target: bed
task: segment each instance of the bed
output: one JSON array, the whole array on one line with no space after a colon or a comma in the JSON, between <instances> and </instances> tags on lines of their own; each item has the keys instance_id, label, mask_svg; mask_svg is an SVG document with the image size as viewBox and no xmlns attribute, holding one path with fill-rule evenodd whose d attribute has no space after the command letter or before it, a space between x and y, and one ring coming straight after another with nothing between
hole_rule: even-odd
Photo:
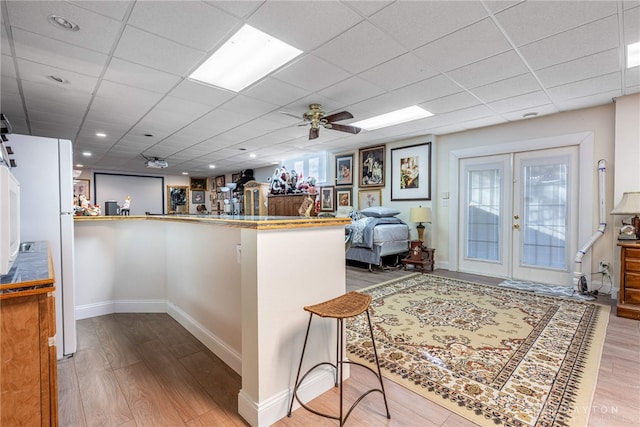
<instances>
[{"instance_id":1,"label":"bed","mask_svg":"<svg viewBox=\"0 0 640 427\"><path fill-rule=\"evenodd\" d=\"M352 213L352 223L346 226L346 231L350 239L350 245L346 253L346 260L355 261L367 264L370 272L374 266L382 267L382 260L384 256L405 254L408 250L410 231L409 227L406 223L395 216L400 212L391 208L375 207Z\"/></svg>"}]
</instances>

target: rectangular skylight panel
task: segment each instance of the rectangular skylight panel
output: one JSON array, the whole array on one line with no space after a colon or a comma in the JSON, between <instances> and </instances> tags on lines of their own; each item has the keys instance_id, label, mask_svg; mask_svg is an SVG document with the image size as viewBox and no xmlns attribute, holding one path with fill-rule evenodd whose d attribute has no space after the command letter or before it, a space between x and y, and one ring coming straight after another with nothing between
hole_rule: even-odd
<instances>
[{"instance_id":1,"label":"rectangular skylight panel","mask_svg":"<svg viewBox=\"0 0 640 427\"><path fill-rule=\"evenodd\" d=\"M244 26L198 68L191 74L189 78L237 92L238 92L300 55L302 51L287 44L267 34L248 25Z\"/></svg>"},{"instance_id":2,"label":"rectangular skylight panel","mask_svg":"<svg viewBox=\"0 0 640 427\"><path fill-rule=\"evenodd\" d=\"M640 66L640 41L632 44L627 45L627 68L635 67L636 66Z\"/></svg>"},{"instance_id":3,"label":"rectangular skylight panel","mask_svg":"<svg viewBox=\"0 0 640 427\"><path fill-rule=\"evenodd\" d=\"M398 110L350 124L352 126L359 127L368 130L372 130L390 126L415 120L432 116L434 115L423 108L416 106L410 107Z\"/></svg>"}]
</instances>

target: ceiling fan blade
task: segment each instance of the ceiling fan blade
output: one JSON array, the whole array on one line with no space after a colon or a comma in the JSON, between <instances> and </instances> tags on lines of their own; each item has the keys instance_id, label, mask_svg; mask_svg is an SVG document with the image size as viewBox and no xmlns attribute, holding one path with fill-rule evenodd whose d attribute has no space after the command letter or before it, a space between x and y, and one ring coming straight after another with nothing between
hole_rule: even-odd
<instances>
[{"instance_id":1,"label":"ceiling fan blade","mask_svg":"<svg viewBox=\"0 0 640 427\"><path fill-rule=\"evenodd\" d=\"M353 118L352 114L346 111L342 111L342 112L335 113L324 117L328 122L330 122L344 120Z\"/></svg>"},{"instance_id":2,"label":"ceiling fan blade","mask_svg":"<svg viewBox=\"0 0 640 427\"><path fill-rule=\"evenodd\" d=\"M315 139L319 137L319 129L317 128L310 128L309 135L309 140Z\"/></svg>"},{"instance_id":3,"label":"ceiling fan blade","mask_svg":"<svg viewBox=\"0 0 640 427\"><path fill-rule=\"evenodd\" d=\"M347 125L343 125L334 123L331 123L331 129L350 133L355 134L359 133L362 129L357 127Z\"/></svg>"}]
</instances>

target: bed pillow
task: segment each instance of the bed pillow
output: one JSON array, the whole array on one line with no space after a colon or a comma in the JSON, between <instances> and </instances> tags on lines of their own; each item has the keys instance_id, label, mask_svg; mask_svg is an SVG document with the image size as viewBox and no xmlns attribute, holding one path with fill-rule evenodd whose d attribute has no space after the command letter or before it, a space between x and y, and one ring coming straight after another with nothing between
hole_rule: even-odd
<instances>
[{"instance_id":1,"label":"bed pillow","mask_svg":"<svg viewBox=\"0 0 640 427\"><path fill-rule=\"evenodd\" d=\"M384 207L370 207L361 210L360 213L365 216L372 217L378 217L376 218L385 217L393 217L401 212L396 209Z\"/></svg>"}]
</instances>

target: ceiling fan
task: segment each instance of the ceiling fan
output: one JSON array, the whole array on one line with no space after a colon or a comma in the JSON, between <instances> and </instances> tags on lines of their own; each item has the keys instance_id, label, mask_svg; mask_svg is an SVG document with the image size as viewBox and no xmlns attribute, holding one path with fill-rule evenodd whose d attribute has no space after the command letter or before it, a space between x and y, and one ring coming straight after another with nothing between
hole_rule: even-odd
<instances>
[{"instance_id":1,"label":"ceiling fan","mask_svg":"<svg viewBox=\"0 0 640 427\"><path fill-rule=\"evenodd\" d=\"M353 118L352 114L346 111L339 112L334 114L326 115L320 104L309 104L309 110L302 115L302 119L311 125L309 133L309 140L315 139L319 137L319 130L321 126L327 129L331 129L356 134L360 132L362 128L334 123L336 121L344 120ZM299 117L283 111L282 113L295 117Z\"/></svg>"}]
</instances>

